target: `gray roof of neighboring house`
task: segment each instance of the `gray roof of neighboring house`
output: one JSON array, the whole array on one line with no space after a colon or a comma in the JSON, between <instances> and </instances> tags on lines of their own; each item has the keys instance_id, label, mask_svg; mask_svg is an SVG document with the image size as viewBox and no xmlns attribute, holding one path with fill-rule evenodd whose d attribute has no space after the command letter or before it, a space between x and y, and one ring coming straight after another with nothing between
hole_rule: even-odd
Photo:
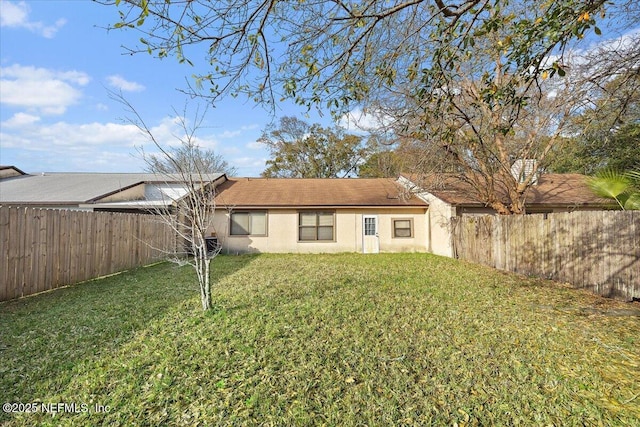
<instances>
[{"instance_id":1,"label":"gray roof of neighboring house","mask_svg":"<svg viewBox=\"0 0 640 427\"><path fill-rule=\"evenodd\" d=\"M0 165L0 179L7 177L11 177L16 176L25 175L26 173L14 166L6 165Z\"/></svg>"},{"instance_id":2,"label":"gray roof of neighboring house","mask_svg":"<svg viewBox=\"0 0 640 427\"><path fill-rule=\"evenodd\" d=\"M177 175L166 176L146 173L45 173L38 175L29 175L7 178L0 180L0 203L31 204L71 204L86 203L137 184L148 183L183 182L183 180ZM205 181L212 181L222 177L222 173L204 175Z\"/></svg>"}]
</instances>

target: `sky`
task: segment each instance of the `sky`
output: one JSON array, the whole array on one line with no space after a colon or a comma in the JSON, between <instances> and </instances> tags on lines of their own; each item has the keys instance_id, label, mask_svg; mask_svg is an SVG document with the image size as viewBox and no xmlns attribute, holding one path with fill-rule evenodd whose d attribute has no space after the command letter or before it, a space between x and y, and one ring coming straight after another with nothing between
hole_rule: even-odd
<instances>
[{"instance_id":1,"label":"sky","mask_svg":"<svg viewBox=\"0 0 640 427\"><path fill-rule=\"evenodd\" d=\"M180 142L173 136L180 133L176 112L191 118L197 109L203 110L203 101L191 100L179 90L187 87L187 76L207 70L180 64L172 57L161 60L147 54L128 55L123 46L136 46L140 35L137 31L105 30L118 21L118 9L113 6L104 6L88 0L0 0L0 164L15 166L28 173L55 172L142 172L146 166L140 151L155 152L154 147L127 118L131 116L122 105L110 97L110 92L121 93L142 117L156 138L165 146L174 146ZM198 133L198 144L205 149L212 149L238 170L238 176L259 176L269 155L264 146L256 141L268 124L284 115L295 115L311 123L319 122L325 126L331 125L329 115L320 116L289 103L280 104L275 114L247 100L228 97L210 108Z\"/></svg>"},{"instance_id":2,"label":"sky","mask_svg":"<svg viewBox=\"0 0 640 427\"><path fill-rule=\"evenodd\" d=\"M15 166L28 173L55 172L141 172L147 167L139 151L154 152L154 148L135 126L126 121L131 116L121 104L112 99L110 92L121 93L138 112L158 140L169 146L179 143L173 135L180 133L175 114L187 111L187 120L197 109L204 110L204 103L192 100L179 90L187 87L185 77L197 72L193 68L180 64L172 57L160 60L146 54L128 55L123 46L134 46L141 35L133 31L107 31L105 27L118 21L118 9L85 0L0 0L0 164ZM275 114L248 101L230 98L216 104L215 108L209 108L198 134L198 144L205 149L212 149L238 170L239 176L259 176L269 156L264 146L256 142L265 128L275 118L285 115L296 115L312 123L320 120L319 116L304 117L305 110L283 104Z\"/></svg>"}]
</instances>

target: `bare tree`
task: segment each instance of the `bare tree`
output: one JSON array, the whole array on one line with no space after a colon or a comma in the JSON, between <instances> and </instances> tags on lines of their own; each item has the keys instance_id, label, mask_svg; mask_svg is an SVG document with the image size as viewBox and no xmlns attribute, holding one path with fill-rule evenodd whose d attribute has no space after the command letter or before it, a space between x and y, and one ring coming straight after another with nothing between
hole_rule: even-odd
<instances>
[{"instance_id":1,"label":"bare tree","mask_svg":"<svg viewBox=\"0 0 640 427\"><path fill-rule=\"evenodd\" d=\"M229 164L220 154L216 154L213 150L206 150L197 145L197 142L188 140L182 143L180 147L170 149L169 152L172 157L168 158L163 154L149 154L146 160L150 172L163 174L178 173L182 170L188 170L201 171L204 173L224 173L228 176L235 176L237 173L237 169ZM176 169L176 165L180 165L180 169Z\"/></svg>"},{"instance_id":2,"label":"bare tree","mask_svg":"<svg viewBox=\"0 0 640 427\"><path fill-rule=\"evenodd\" d=\"M182 265L191 265L195 270L199 285L201 305L204 311L212 308L211 282L210 277L211 261L220 252L220 245L212 245L211 236L216 234L213 223L216 206L214 200L217 181L221 175L212 173L197 158L187 155L186 158L174 156L174 151L169 150L157 139L136 109L121 95L112 94L112 98L123 104L130 116L124 120L135 125L160 153L150 156L143 153L143 159L147 162L149 169L157 174L160 187L157 191L167 207L153 208L153 212L159 220L169 225L177 240L173 251L166 254L169 261ZM183 135L174 135L181 145L180 153L195 153L191 148L195 144L196 134L204 119L205 113L195 115L192 124L186 119L185 114L176 116ZM159 169L155 167L160 160L168 169Z\"/></svg>"}]
</instances>

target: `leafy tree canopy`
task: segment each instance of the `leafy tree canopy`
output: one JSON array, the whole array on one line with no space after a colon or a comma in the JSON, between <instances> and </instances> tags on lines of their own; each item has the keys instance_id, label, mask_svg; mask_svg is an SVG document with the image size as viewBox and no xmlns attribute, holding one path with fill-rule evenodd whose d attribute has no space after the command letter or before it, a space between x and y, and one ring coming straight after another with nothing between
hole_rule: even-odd
<instances>
[{"instance_id":1,"label":"leafy tree canopy","mask_svg":"<svg viewBox=\"0 0 640 427\"><path fill-rule=\"evenodd\" d=\"M555 172L574 172L592 175L602 171L612 170L620 172L640 168L640 74L632 68L632 72L620 74L610 69L608 74L612 76L591 99L591 103L576 115L571 126L574 136L567 139L561 148L554 152L548 169ZM617 95L613 97L608 94L614 93ZM640 60L640 55L635 59Z\"/></svg>"},{"instance_id":2,"label":"leafy tree canopy","mask_svg":"<svg viewBox=\"0 0 640 427\"><path fill-rule=\"evenodd\" d=\"M324 128L316 124L312 125L294 117L282 117L278 126L269 126L258 141L266 145L273 158L267 161L267 167L262 175L266 177L311 178L335 178L356 175L358 168L366 153L361 137L347 134L340 128Z\"/></svg>"},{"instance_id":3,"label":"leafy tree canopy","mask_svg":"<svg viewBox=\"0 0 640 427\"><path fill-rule=\"evenodd\" d=\"M453 68L458 60L474 54L475 45L500 29L501 38L493 41L501 48L504 66L512 73L526 73L531 80L541 75L565 74L562 61L546 61L551 51L563 49L569 41L592 29L598 33L596 18L603 16L611 6L606 0L525 1L521 0L464 0L457 2L442 0L371 0L363 2L312 0L114 0L99 0L119 7L120 19L113 27L138 29L143 33L139 45L129 47L132 52L148 52L159 57L175 56L180 62L195 64L204 59L209 66L209 71L196 77L195 90L214 99L222 95L245 93L262 102L275 103L282 97L292 98L302 105L341 109L354 103L366 103L391 89L422 82L428 87L442 87L447 81L439 79L441 67ZM489 82L496 71L490 67L479 71Z\"/></svg>"},{"instance_id":4,"label":"leafy tree canopy","mask_svg":"<svg viewBox=\"0 0 640 427\"><path fill-rule=\"evenodd\" d=\"M593 175L608 170L622 171L640 168L640 123L631 123L616 129L610 130L606 133L592 133L575 137L566 142L563 148L556 153L548 167L549 171L561 173L580 173L588 175Z\"/></svg>"}]
</instances>

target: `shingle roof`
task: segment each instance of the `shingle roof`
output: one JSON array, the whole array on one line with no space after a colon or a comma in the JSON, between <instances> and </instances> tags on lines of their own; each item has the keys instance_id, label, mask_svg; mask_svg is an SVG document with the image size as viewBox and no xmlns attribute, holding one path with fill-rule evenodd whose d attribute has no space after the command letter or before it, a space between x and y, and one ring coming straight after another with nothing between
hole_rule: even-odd
<instances>
[{"instance_id":1,"label":"shingle roof","mask_svg":"<svg viewBox=\"0 0 640 427\"><path fill-rule=\"evenodd\" d=\"M531 205L539 205L543 204L552 205L612 205L611 201L600 197L594 194L587 184L587 177L580 174L542 174L539 179L539 183L531 188L527 195L526 202Z\"/></svg>"},{"instance_id":2,"label":"shingle roof","mask_svg":"<svg viewBox=\"0 0 640 427\"><path fill-rule=\"evenodd\" d=\"M587 176L579 174L550 174L540 174L537 184L530 187L526 197L526 205L531 206L610 206L611 202L595 195L589 188L586 181ZM475 193L469 184L462 181L454 175L443 175L428 177L423 184L425 190L442 200L454 206L485 206L484 202L475 198ZM418 185L411 177L406 178L414 182Z\"/></svg>"},{"instance_id":3,"label":"shingle roof","mask_svg":"<svg viewBox=\"0 0 640 427\"><path fill-rule=\"evenodd\" d=\"M407 193L392 179L381 178L369 179L346 178L342 179L251 178L231 178L218 187L218 193L214 201L220 206L231 206L236 208L267 207L354 207L366 206L387 207L428 206L425 202Z\"/></svg>"},{"instance_id":4,"label":"shingle roof","mask_svg":"<svg viewBox=\"0 0 640 427\"><path fill-rule=\"evenodd\" d=\"M180 181L179 177L169 176L165 178L160 175L144 173L47 173L39 175L27 175L0 180L0 203L47 204L65 204L86 203L114 192L144 182L176 182ZM206 176L212 180L219 178L223 174L211 174Z\"/></svg>"}]
</instances>

